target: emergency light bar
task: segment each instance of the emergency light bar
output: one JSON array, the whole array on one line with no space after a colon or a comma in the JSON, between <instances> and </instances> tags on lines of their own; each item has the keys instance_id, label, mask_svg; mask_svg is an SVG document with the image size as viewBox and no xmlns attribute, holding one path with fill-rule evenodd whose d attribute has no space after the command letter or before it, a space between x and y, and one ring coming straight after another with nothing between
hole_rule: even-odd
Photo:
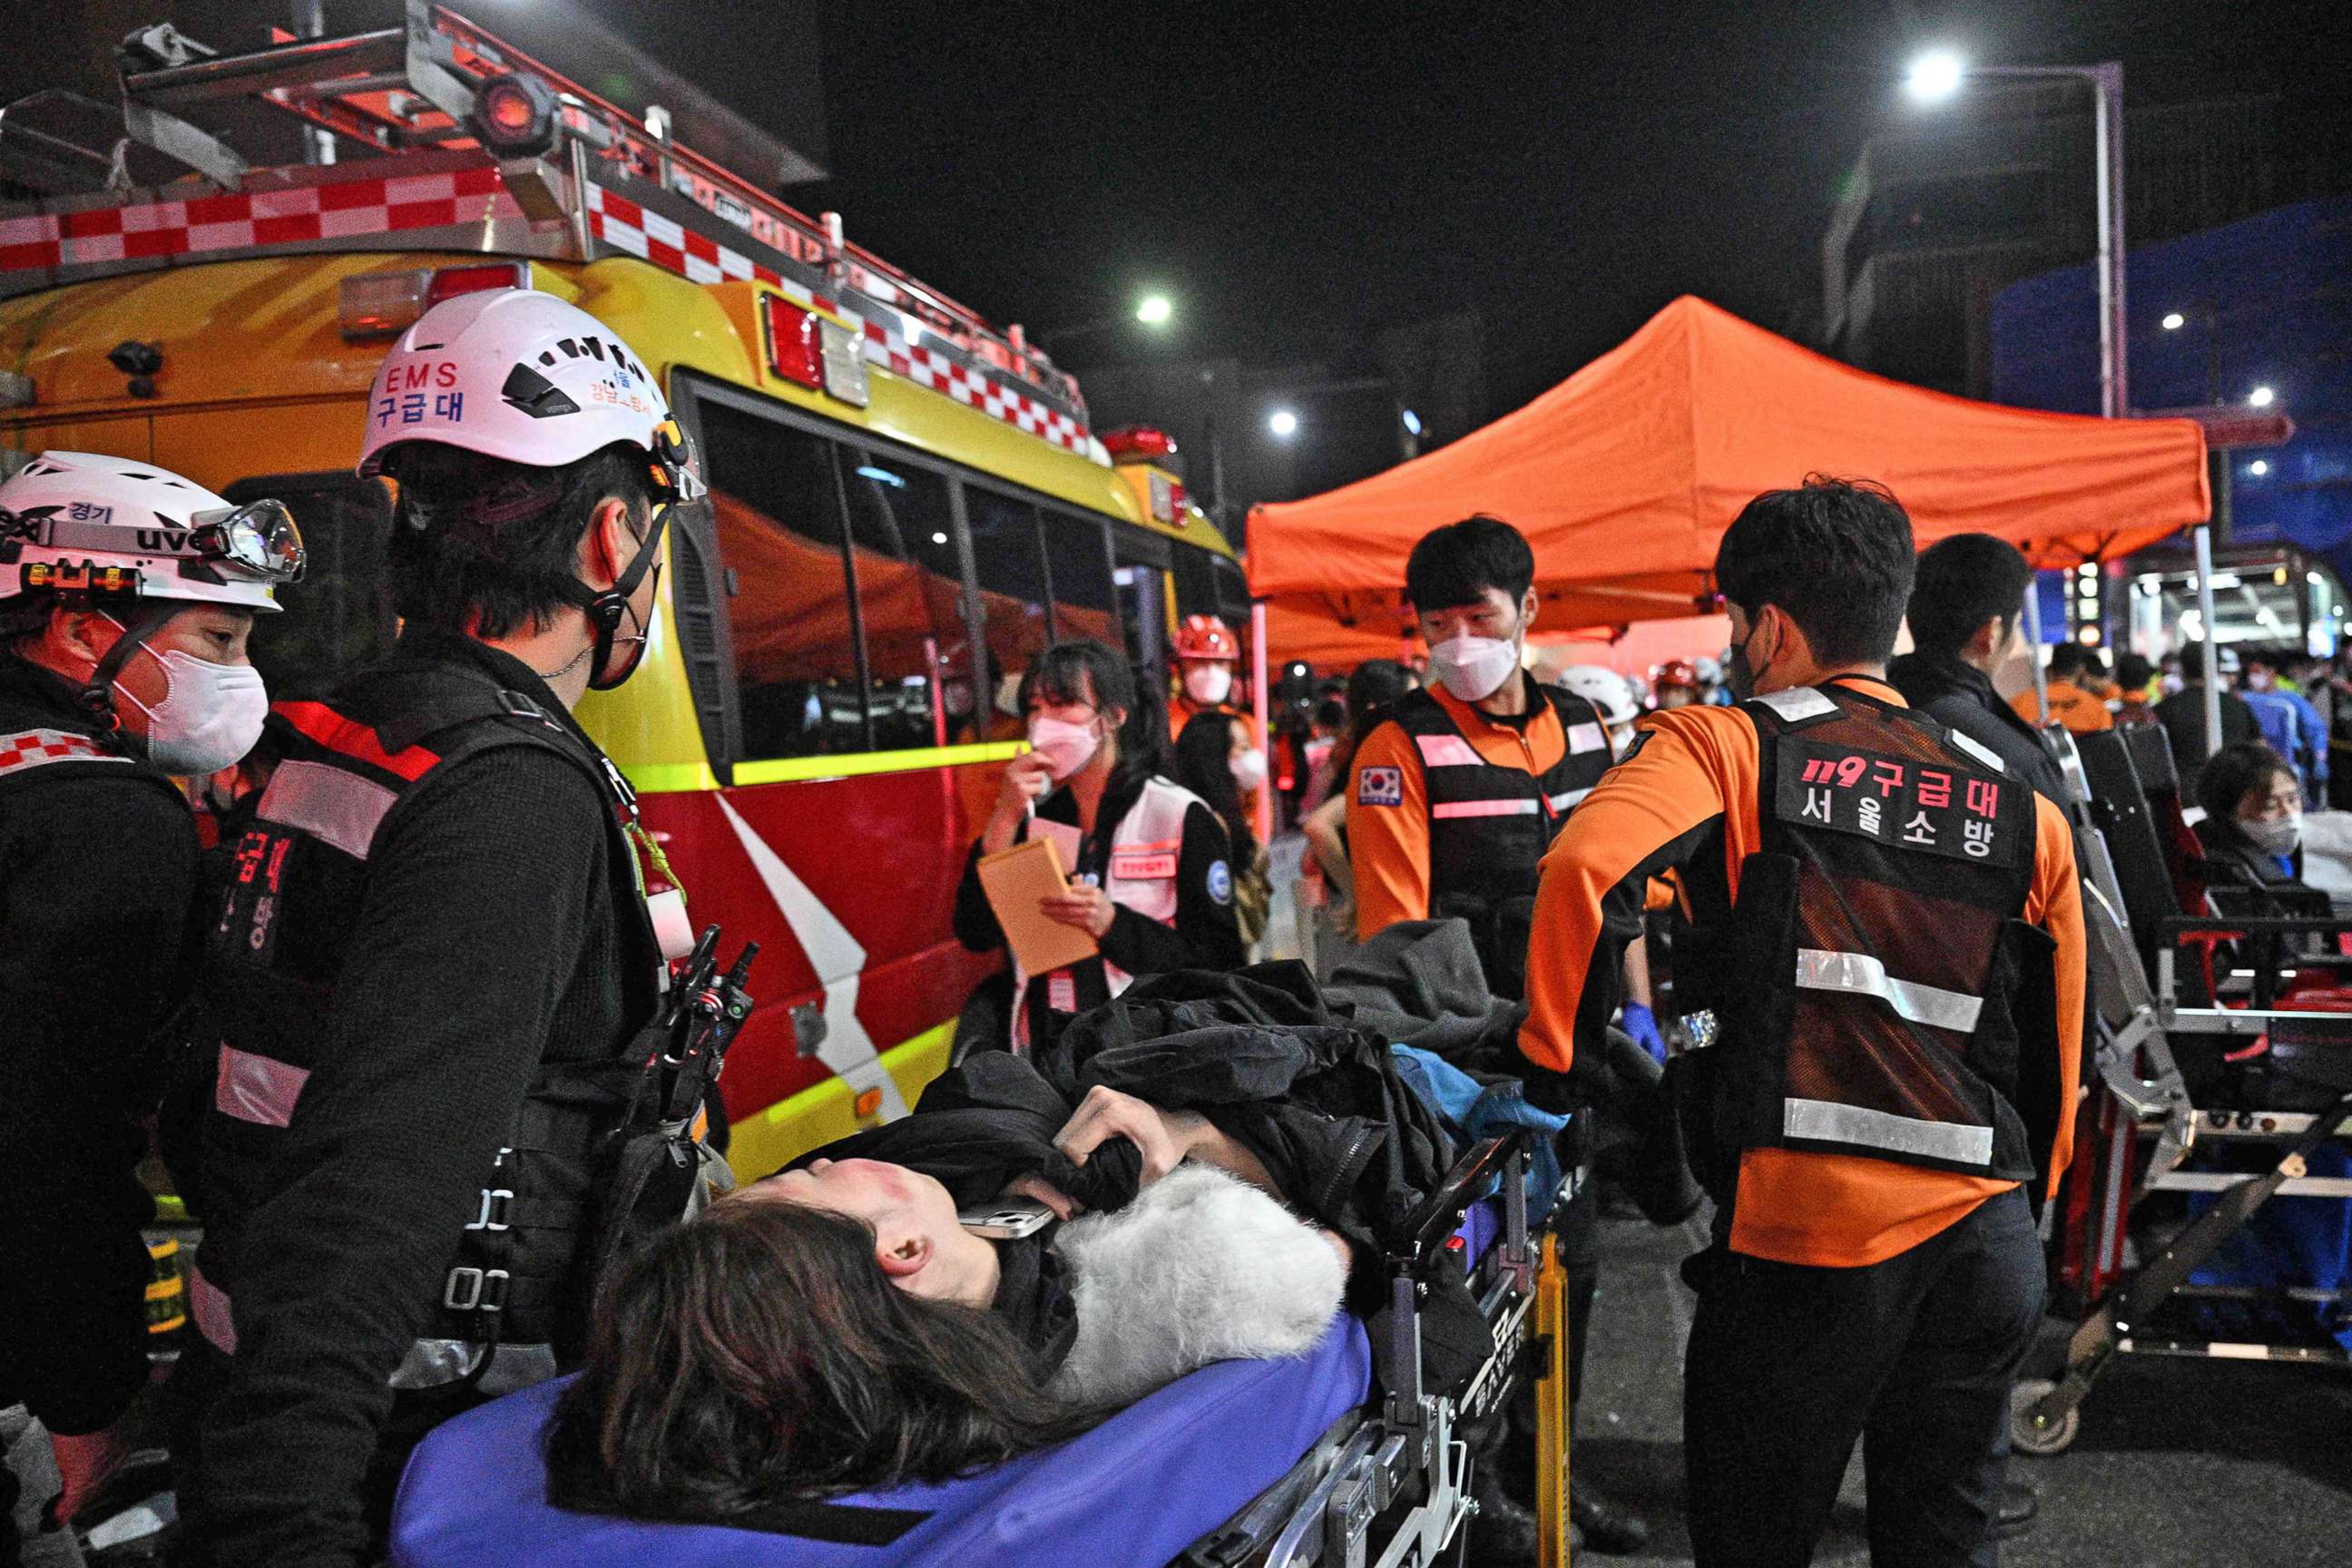
<instances>
[{"instance_id":1,"label":"emergency light bar","mask_svg":"<svg viewBox=\"0 0 2352 1568\"><path fill-rule=\"evenodd\" d=\"M507 288L528 289L531 286L529 262L517 260L354 274L341 279L339 291L339 328L344 339L353 341L390 335L406 329L436 303L469 292Z\"/></svg>"}]
</instances>

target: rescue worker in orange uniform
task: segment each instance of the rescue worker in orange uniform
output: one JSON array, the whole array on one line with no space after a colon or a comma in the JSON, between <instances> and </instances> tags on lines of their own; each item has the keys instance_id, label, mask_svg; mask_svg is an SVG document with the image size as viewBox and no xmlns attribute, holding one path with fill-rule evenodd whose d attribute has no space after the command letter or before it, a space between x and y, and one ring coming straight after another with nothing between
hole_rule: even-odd
<instances>
[{"instance_id":1,"label":"rescue worker in orange uniform","mask_svg":"<svg viewBox=\"0 0 2352 1568\"><path fill-rule=\"evenodd\" d=\"M1493 517L1476 516L1434 531L1418 542L1408 562L1406 594L1430 650L1431 687L1408 694L1357 750L1350 785L1348 836L1362 941L1399 921L1461 916L1468 921L1493 993L1518 997L1538 861L1556 832L1612 761L1606 720L1590 700L1538 682L1521 667L1525 638L1535 613L1533 553L1516 528Z\"/></svg>"},{"instance_id":2,"label":"rescue worker in orange uniform","mask_svg":"<svg viewBox=\"0 0 2352 1568\"><path fill-rule=\"evenodd\" d=\"M1699 1296L1685 1365L1686 1497L1696 1563L1763 1568L1809 1563L1857 1439L1864 1448L1873 1562L1915 1568L1993 1563L1992 1529L2009 1447L2009 1387L2042 1311L2045 1277L2033 1210L2070 1160L2082 1024L2084 933L2072 839L2063 813L2005 772L1993 753L1915 715L1883 678L1914 575L1911 525L1898 503L1877 487L1819 479L1751 500L1722 539L1714 569L1733 624L1735 708L1696 706L1657 717L1569 822L1546 858L1529 956L1529 1015L1519 1042L1538 1079L1596 1047L1650 879L1680 871L1679 1007L1714 1015L1714 1041L1682 1057L1695 1164L1718 1202L1713 1245L1685 1268Z\"/></svg>"},{"instance_id":3,"label":"rescue worker in orange uniform","mask_svg":"<svg viewBox=\"0 0 2352 1568\"><path fill-rule=\"evenodd\" d=\"M1358 747L1349 784L1348 844L1362 941L1398 921L1459 916L1467 921L1491 991L1503 997L1520 996L1539 866L1546 848L1613 760L1606 718L1590 699L1537 681L1523 667L1524 642L1536 613L1533 552L1515 527L1490 516L1475 516L1433 531L1417 543L1407 563L1406 595L1430 651L1430 687L1406 694ZM1559 1220L1561 1261L1570 1276L1571 1400L1580 1384L1580 1350L1594 1300L1597 1189L1591 1180L1588 1116L1574 1116L1564 1157L1576 1174ZM1587 1545L1601 1551L1636 1551L1647 1541L1646 1528L1581 1485L1571 1491L1571 1516ZM1503 1527L1515 1514L1506 1495L1481 1492L1481 1556L1516 1561ZM1556 1085L1547 1108L1575 1113L1595 1098L1584 1086Z\"/></svg>"},{"instance_id":4,"label":"rescue worker in orange uniform","mask_svg":"<svg viewBox=\"0 0 2352 1568\"><path fill-rule=\"evenodd\" d=\"M2091 733L2111 729L2116 721L2106 701L2114 689L2095 650L2072 642L2058 644L2052 652L2045 673L2045 690L2050 720L2074 733ZM2041 723L2035 692L2030 687L2011 699L2011 707L2030 724Z\"/></svg>"},{"instance_id":5,"label":"rescue worker in orange uniform","mask_svg":"<svg viewBox=\"0 0 2352 1568\"><path fill-rule=\"evenodd\" d=\"M1189 721L1202 712L1213 711L1234 715L1249 733L1252 759L1242 759L1236 772L1240 806L1254 822L1265 790L1268 765L1265 740L1254 714L1244 710L1235 699L1241 647L1232 629L1218 616L1199 614L1185 616L1173 640L1178 669L1178 689L1169 703L1170 742L1181 738Z\"/></svg>"}]
</instances>

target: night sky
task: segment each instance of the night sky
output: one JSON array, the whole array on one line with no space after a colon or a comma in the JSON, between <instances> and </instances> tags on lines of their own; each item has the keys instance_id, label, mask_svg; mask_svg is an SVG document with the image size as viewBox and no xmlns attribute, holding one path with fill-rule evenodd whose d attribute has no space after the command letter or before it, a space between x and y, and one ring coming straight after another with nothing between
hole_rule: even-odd
<instances>
[{"instance_id":1,"label":"night sky","mask_svg":"<svg viewBox=\"0 0 2352 1568\"><path fill-rule=\"evenodd\" d=\"M2155 102L2273 86L2352 113L2352 5L2278 0L1989 0L1943 5L1634 0L1517 6L1345 5L825 6L822 10L832 181L793 193L801 205L838 207L854 238L998 320L1042 328L1118 310L1146 285L1177 295L1184 326L1158 351L1130 331L1074 342L1066 363L1160 353L1234 354L1252 362L1324 355L1372 327L1469 307L1485 319L1489 416L1519 404L1621 340L1669 298L1692 290L1777 331L1818 293L1818 241L1838 183L1874 123L1915 110L1895 89L1899 65L1923 42L1948 42L1987 63L2126 61L2128 101ZM761 53L794 46L760 0L698 0L692 35L676 34L676 0L589 0L590 5L756 116Z\"/></svg>"}]
</instances>

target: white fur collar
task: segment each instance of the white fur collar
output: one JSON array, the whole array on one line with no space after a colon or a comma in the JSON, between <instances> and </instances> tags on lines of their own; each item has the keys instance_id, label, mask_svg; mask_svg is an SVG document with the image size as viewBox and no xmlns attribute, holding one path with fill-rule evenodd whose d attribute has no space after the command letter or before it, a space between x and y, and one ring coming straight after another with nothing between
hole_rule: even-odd
<instances>
[{"instance_id":1,"label":"white fur collar","mask_svg":"<svg viewBox=\"0 0 2352 1568\"><path fill-rule=\"evenodd\" d=\"M1055 1390L1076 1404L1122 1405L1212 1361L1300 1355L1318 1342L1339 1306L1347 1275L1333 1244L1267 1194L1213 1167L1189 1163L1149 1188L1124 1210L1085 1217L1060 1228L1055 1245L1070 1267L1077 1329L1075 1343L1055 1379Z\"/></svg>"}]
</instances>

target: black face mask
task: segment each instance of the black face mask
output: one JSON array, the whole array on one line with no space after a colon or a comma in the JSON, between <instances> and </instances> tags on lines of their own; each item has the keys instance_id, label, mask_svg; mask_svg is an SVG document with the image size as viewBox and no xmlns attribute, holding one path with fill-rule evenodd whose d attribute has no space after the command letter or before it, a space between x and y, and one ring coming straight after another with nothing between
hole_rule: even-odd
<instances>
[{"instance_id":1,"label":"black face mask","mask_svg":"<svg viewBox=\"0 0 2352 1568\"><path fill-rule=\"evenodd\" d=\"M1754 640L1758 628L1752 626L1748 637L1729 650L1725 668L1725 677L1727 687L1736 700L1746 701L1755 695L1756 672L1748 662L1748 648Z\"/></svg>"}]
</instances>

